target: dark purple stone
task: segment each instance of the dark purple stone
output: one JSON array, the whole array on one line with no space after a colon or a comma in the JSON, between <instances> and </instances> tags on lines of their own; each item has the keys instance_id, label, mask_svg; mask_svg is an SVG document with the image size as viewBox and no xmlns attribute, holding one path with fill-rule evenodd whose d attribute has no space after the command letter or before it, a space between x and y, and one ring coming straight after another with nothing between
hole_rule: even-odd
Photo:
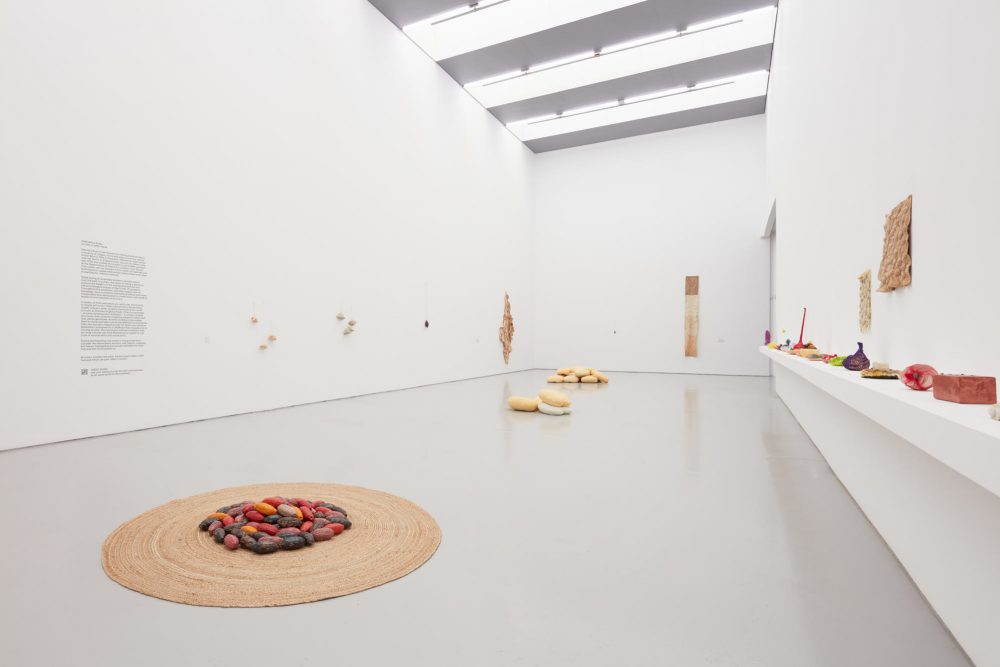
<instances>
[{"instance_id":1,"label":"dark purple stone","mask_svg":"<svg viewBox=\"0 0 1000 667\"><path fill-rule=\"evenodd\" d=\"M864 353L862 343L858 341L858 349L856 353L845 358L843 362L843 367L848 370L853 371L859 371L867 369L870 367L870 361Z\"/></svg>"}]
</instances>

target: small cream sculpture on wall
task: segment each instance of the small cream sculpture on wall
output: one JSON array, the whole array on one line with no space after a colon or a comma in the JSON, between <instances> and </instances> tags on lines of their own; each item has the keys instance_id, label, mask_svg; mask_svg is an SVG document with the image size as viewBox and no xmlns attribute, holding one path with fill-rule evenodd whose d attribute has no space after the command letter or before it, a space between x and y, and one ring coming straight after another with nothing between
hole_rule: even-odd
<instances>
[{"instance_id":1,"label":"small cream sculpture on wall","mask_svg":"<svg viewBox=\"0 0 1000 667\"><path fill-rule=\"evenodd\" d=\"M886 217L884 228L884 240L883 253L878 276L879 284L878 292L889 292L901 287L909 286L911 282L910 232L912 213L912 194L893 209Z\"/></svg>"},{"instance_id":2,"label":"small cream sculpture on wall","mask_svg":"<svg viewBox=\"0 0 1000 667\"><path fill-rule=\"evenodd\" d=\"M269 343L277 342L277 336L272 333L267 336L266 342L263 342L258 345L258 349L263 351L269 349ZM255 311L250 316L250 324L254 326L258 324L259 320ZM254 306L253 310L256 311L256 307Z\"/></svg>"},{"instance_id":3,"label":"small cream sculpture on wall","mask_svg":"<svg viewBox=\"0 0 1000 667\"><path fill-rule=\"evenodd\" d=\"M352 333L357 323L357 321L351 318L347 323L343 331L343 335L348 335ZM341 311L337 313L336 317L338 321L342 321L348 317Z\"/></svg>"},{"instance_id":4,"label":"small cream sculpture on wall","mask_svg":"<svg viewBox=\"0 0 1000 667\"><path fill-rule=\"evenodd\" d=\"M858 277L860 282L859 305L859 325L861 333L867 333L871 331L871 319L872 307L871 300L872 290L871 271L867 270Z\"/></svg>"},{"instance_id":5,"label":"small cream sculpture on wall","mask_svg":"<svg viewBox=\"0 0 1000 667\"><path fill-rule=\"evenodd\" d=\"M512 347L512 340L515 330L511 310L509 295L505 292L504 301L504 311L502 321L499 330L499 339L502 344L505 364L509 364L509 360Z\"/></svg>"}]
</instances>

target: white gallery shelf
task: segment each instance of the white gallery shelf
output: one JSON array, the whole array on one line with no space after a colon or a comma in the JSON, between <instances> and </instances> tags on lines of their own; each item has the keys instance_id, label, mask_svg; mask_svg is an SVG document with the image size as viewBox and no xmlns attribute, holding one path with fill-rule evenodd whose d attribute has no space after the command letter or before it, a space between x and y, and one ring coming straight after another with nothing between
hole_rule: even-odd
<instances>
[{"instance_id":1,"label":"white gallery shelf","mask_svg":"<svg viewBox=\"0 0 1000 667\"><path fill-rule=\"evenodd\" d=\"M987 411L988 406L958 404L934 399L931 391L922 392L909 389L899 381L871 379L862 379L858 373L762 347L760 352L780 367L798 376L905 440L952 469L995 494L1000 496L1000 421L991 420Z\"/></svg>"}]
</instances>

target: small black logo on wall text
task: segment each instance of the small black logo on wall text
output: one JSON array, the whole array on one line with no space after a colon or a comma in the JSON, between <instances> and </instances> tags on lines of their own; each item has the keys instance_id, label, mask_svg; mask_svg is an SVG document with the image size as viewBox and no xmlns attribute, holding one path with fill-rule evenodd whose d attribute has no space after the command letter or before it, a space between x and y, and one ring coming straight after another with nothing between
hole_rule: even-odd
<instances>
[{"instance_id":1,"label":"small black logo on wall text","mask_svg":"<svg viewBox=\"0 0 1000 667\"><path fill-rule=\"evenodd\" d=\"M88 375L88 369L84 368L83 370L82 368L80 374L83 376Z\"/></svg>"}]
</instances>

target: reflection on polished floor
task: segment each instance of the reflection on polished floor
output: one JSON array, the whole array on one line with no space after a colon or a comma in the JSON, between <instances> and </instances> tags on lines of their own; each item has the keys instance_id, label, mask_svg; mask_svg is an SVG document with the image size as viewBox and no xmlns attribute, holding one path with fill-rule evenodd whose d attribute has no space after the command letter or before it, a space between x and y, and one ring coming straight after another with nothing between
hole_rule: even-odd
<instances>
[{"instance_id":1,"label":"reflection on polished floor","mask_svg":"<svg viewBox=\"0 0 1000 667\"><path fill-rule=\"evenodd\" d=\"M18 537L5 546L0 574L0 632L6 664L20 667L105 664L99 654L115 655L114 664L188 665L257 664L324 665L524 665L944 667L971 664L763 378L613 373L610 385L570 386L575 410L568 418L510 412L503 401L509 393L531 395L544 385L545 371L531 371L61 444L0 453L0 501L14 519L40 502L66 503L63 519L18 525ZM219 609L190 607L143 597L107 580L100 569L101 540L120 522L170 499L217 488L271 480L337 482L378 488L410 498L430 511L442 526L443 544L427 565L399 581L356 595L312 604L270 609ZM249 654L241 637L255 637Z\"/></svg>"}]
</instances>

